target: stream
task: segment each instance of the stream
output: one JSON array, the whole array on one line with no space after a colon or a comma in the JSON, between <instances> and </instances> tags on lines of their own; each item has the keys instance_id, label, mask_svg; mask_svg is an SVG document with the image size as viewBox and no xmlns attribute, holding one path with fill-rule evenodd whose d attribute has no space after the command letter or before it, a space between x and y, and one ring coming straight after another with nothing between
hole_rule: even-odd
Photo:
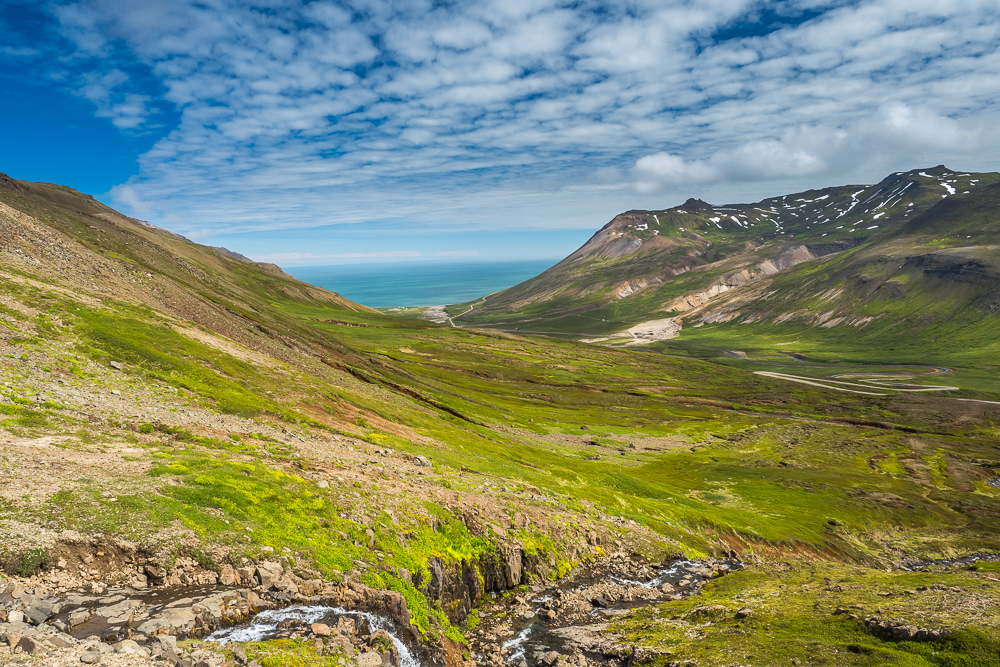
<instances>
[{"instance_id":1,"label":"stream","mask_svg":"<svg viewBox=\"0 0 1000 667\"><path fill-rule=\"evenodd\" d=\"M491 614L475 632L469 633L474 658L481 664L526 666L552 664L558 655L575 657L579 665L581 657L587 662L616 664L625 657L618 655L614 639L603 635L603 630L617 617L634 609L696 594L708 579L742 567L742 563L734 560L698 562L680 560L660 565L635 563L630 561L595 567L579 568L562 580L548 586L535 586L527 596L511 596L481 610L482 615Z\"/></svg>"},{"instance_id":2,"label":"stream","mask_svg":"<svg viewBox=\"0 0 1000 667\"><path fill-rule=\"evenodd\" d=\"M383 630L390 636L399 656L399 667L421 667L421 662L407 643L402 640L395 625L390 619L368 612L348 610L342 607L298 605L282 609L266 610L259 613L249 623L218 630L205 639L225 645L231 642L256 642L287 636L292 628L308 627L318 622L335 628L342 617L350 617L362 626L361 635L369 635L378 630Z\"/></svg>"}]
</instances>

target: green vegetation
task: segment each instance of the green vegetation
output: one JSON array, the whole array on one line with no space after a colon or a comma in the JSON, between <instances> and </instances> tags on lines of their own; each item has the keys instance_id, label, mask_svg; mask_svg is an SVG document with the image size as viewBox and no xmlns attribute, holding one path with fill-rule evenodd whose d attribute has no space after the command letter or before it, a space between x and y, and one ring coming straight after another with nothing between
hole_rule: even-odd
<instances>
[{"instance_id":1,"label":"green vegetation","mask_svg":"<svg viewBox=\"0 0 1000 667\"><path fill-rule=\"evenodd\" d=\"M648 647L661 657L653 662L696 660L701 667L720 667L736 664L759 667L795 664L851 666L899 665L914 666L1000 666L999 620L995 614L982 612L1000 603L1000 582L961 568L937 568L922 572L888 572L829 563L795 561L786 565L749 568L709 582L700 595L640 611L615 626L629 643ZM892 640L875 635L863 621L871 616L898 625L927 629L964 628L940 640Z\"/></svg>"},{"instance_id":2,"label":"green vegetation","mask_svg":"<svg viewBox=\"0 0 1000 667\"><path fill-rule=\"evenodd\" d=\"M833 604L904 614L897 601L939 600L937 594L873 599L879 590L927 587L944 572L900 573L899 563L1000 551L1000 490L988 483L1000 468L996 407L953 400L1000 396L985 356L999 352L993 331L938 318L912 337L887 317L863 329L744 322L686 327L679 340L621 350L556 338L440 326L368 311L285 275L116 218L94 203L19 199L0 190L0 195L76 240L81 273L54 266L29 275L9 268L0 289L2 301L0 425L21 439L0 457L4 472L32 477L19 460L43 446L80 460L44 469L52 481L0 503L0 518L36 529L119 535L151 549L187 530L199 545L182 552L211 570L219 567L211 547L227 547L229 561L282 557L301 575L355 580L402 593L420 632L460 638L456 610L429 596L433 558L446 569L496 563L516 543L543 572L556 577L604 551L588 535L661 559L681 551L692 557L735 551L766 564L801 558L790 573L756 567L711 583L702 599L675 602L623 625L634 641L663 641L708 664L744 638L747 652L775 660L833 650L858 664L953 664L992 647L997 628L958 610L929 618L949 628L972 627L934 645L880 641L846 614L832 615ZM656 298L679 296L729 272L729 265L688 271L661 289L571 312L578 295L564 294L537 308L548 320L523 324L533 330L567 325L569 333L605 329L653 312ZM755 375L754 370L778 370L812 378L879 373L906 383L950 383L962 388L946 397L909 394L887 386L876 396L852 394ZM674 212L661 218L672 259L725 257L737 241L709 228L709 212ZM820 307L802 280L820 280L823 267L849 272L867 253L861 246L774 279L776 288L800 291L804 310ZM287 642L258 647L261 664L330 664L306 644ZM966 591L993 596L992 563L947 574ZM500 325L503 314L488 307L506 293L480 300L468 319ZM622 268L605 257L590 276L606 288ZM894 303L883 310L910 324L915 314ZM737 624L735 605L752 602L756 614ZM921 290L915 271L897 280L905 289ZM927 331L956 342L938 352ZM701 615L714 624L696 628L678 623ZM687 233L698 219L710 244ZM937 363L955 369L947 377L926 372ZM637 258L651 267L664 258L652 252ZM726 612L697 612L694 608L717 602ZM909 223L896 210L896 228Z\"/></svg>"},{"instance_id":3,"label":"green vegetation","mask_svg":"<svg viewBox=\"0 0 1000 667\"><path fill-rule=\"evenodd\" d=\"M50 554L44 549L38 548L32 548L24 552L17 561L15 566L11 569L21 577L31 577L41 570L50 566L51 560Z\"/></svg>"}]
</instances>

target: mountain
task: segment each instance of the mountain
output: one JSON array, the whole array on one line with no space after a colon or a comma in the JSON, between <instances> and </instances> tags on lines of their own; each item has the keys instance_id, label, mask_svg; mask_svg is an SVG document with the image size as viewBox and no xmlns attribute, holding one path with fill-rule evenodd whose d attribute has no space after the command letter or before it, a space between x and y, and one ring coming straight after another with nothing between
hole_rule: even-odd
<instances>
[{"instance_id":1,"label":"mountain","mask_svg":"<svg viewBox=\"0 0 1000 667\"><path fill-rule=\"evenodd\" d=\"M1000 174L956 172L942 166L892 174L876 185L833 187L766 199L756 203L716 206L692 199L677 207L659 211L631 211L617 216L574 253L539 276L488 298L448 310L457 322L511 329L587 334L609 334L646 320L679 316L687 324L732 320L748 321L805 319L834 326L849 320L855 307L857 320L890 314L865 296L871 308L856 309L857 288L835 287L836 282L853 273L873 291L883 270L873 274L868 263L906 264L909 280L915 277L910 268L925 265L940 284L934 290L951 290L940 281L949 282L959 276L946 267L989 265L990 246L998 241L994 228L978 224L987 216ZM821 265L839 273L828 281L821 311L809 311L819 303L806 303L806 293L790 293L798 280L815 281L814 267ZM976 294L984 294L997 286L989 270L983 270ZM778 298L766 298L772 284L781 286ZM924 293L924 288L913 284L912 293ZM965 309L965 301L956 304L955 311Z\"/></svg>"},{"instance_id":2,"label":"mountain","mask_svg":"<svg viewBox=\"0 0 1000 667\"><path fill-rule=\"evenodd\" d=\"M686 348L619 348L389 317L288 276L278 267L203 245L119 213L67 187L0 177L0 662L472 667L472 656L495 667L522 659L534 665L786 664L836 653L838 664L988 664L1000 649L1000 617L982 612L1000 604L995 562L977 557L1000 552L999 403L988 386L990 369L797 365L799 376L755 372L721 357L711 362L679 356ZM576 263L611 262L673 253L694 263L680 278L711 272L714 251L751 230L763 240L739 260L773 264L775 271L723 296L817 265L817 261L869 261L859 221L857 236L774 229L775 212L735 209L728 223L717 208L690 201L682 210L631 214L590 243ZM919 199L911 212L884 198L893 229L885 232L883 247L894 239L922 239L931 257L914 261L912 273L928 272L951 285L992 272L991 256L959 251L970 239L948 244L934 221L986 239L992 185L933 204ZM236 643L185 642L270 608L274 641ZM916 175L927 199L969 177ZM824 257L798 262L808 232L832 248ZM331 606L325 618L283 618L289 605ZM685 326L682 335L750 325L726 323Z\"/></svg>"}]
</instances>

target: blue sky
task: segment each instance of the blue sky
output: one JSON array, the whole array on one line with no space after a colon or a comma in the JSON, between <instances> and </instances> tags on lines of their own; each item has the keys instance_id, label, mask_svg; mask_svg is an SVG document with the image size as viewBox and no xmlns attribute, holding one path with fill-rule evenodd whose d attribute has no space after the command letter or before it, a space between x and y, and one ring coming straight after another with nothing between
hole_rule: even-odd
<instances>
[{"instance_id":1,"label":"blue sky","mask_svg":"<svg viewBox=\"0 0 1000 667\"><path fill-rule=\"evenodd\" d=\"M127 213L199 240L287 266L343 263L563 257L615 214L631 208L665 208L694 195L715 203L743 201L833 184L877 181L890 172L941 163L963 170L998 170L1000 158L1000 11L995 0L625 0L484 0L476 3L415 0L304 1L276 0L82 0L71 2L0 0L1 170L16 178L67 183Z\"/></svg>"}]
</instances>

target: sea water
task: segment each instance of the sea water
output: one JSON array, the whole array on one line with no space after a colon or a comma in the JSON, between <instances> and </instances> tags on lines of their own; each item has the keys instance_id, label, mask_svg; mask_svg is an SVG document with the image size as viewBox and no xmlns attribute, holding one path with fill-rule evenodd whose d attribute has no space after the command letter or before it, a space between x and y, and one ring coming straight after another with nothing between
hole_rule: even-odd
<instances>
[{"instance_id":1,"label":"sea water","mask_svg":"<svg viewBox=\"0 0 1000 667\"><path fill-rule=\"evenodd\" d=\"M375 308L406 306L425 306L463 303L515 285L537 275L559 261L554 259L500 262L464 262L427 264L419 263L390 263L305 267L291 267L284 269L299 280L336 292L348 299Z\"/></svg>"}]
</instances>

